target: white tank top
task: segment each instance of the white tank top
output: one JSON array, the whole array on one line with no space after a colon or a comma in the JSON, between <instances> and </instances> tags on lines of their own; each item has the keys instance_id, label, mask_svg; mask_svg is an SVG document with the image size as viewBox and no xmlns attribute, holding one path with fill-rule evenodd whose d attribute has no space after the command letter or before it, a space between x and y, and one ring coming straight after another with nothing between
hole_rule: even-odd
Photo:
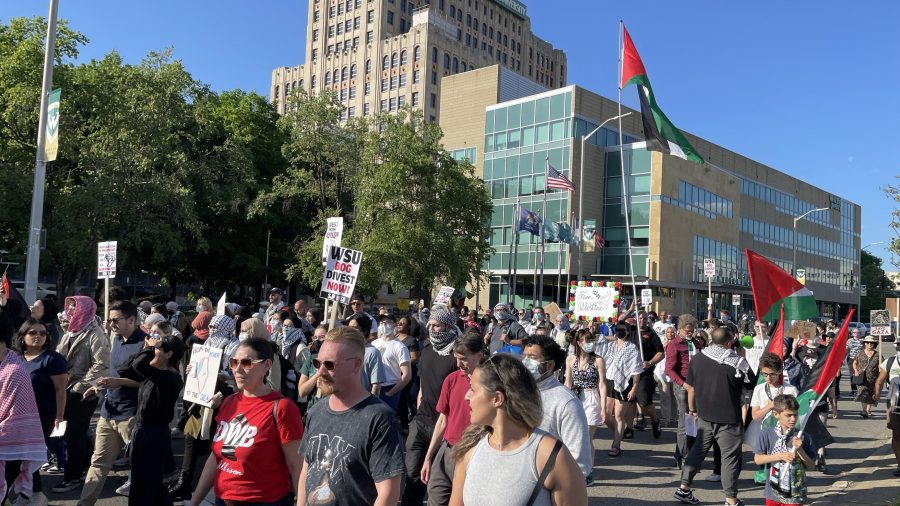
<instances>
[{"instance_id":1,"label":"white tank top","mask_svg":"<svg viewBox=\"0 0 900 506\"><path fill-rule=\"evenodd\" d=\"M467 468L464 486L463 501L466 506L525 506L539 478L536 467L536 456L539 443L546 433L536 428L526 442L512 451L501 451L490 447L487 435L477 443ZM551 506L550 493L546 488L542 488L534 502L534 506Z\"/></svg>"}]
</instances>

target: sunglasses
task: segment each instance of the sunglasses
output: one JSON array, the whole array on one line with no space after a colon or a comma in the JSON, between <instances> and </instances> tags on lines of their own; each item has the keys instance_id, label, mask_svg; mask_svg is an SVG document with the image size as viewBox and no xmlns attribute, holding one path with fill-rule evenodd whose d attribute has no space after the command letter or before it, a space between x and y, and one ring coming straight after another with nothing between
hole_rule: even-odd
<instances>
[{"instance_id":1,"label":"sunglasses","mask_svg":"<svg viewBox=\"0 0 900 506\"><path fill-rule=\"evenodd\" d=\"M240 359L232 358L229 360L229 364L232 369L236 369L239 365L246 369L250 368L254 365L264 361L263 359L256 359L244 358Z\"/></svg>"},{"instance_id":2,"label":"sunglasses","mask_svg":"<svg viewBox=\"0 0 900 506\"><path fill-rule=\"evenodd\" d=\"M47 336L48 332L45 330L28 330L26 334L32 336Z\"/></svg>"},{"instance_id":3,"label":"sunglasses","mask_svg":"<svg viewBox=\"0 0 900 506\"><path fill-rule=\"evenodd\" d=\"M118 325L120 321L127 319L125 318L111 318L107 319L107 321L108 324Z\"/></svg>"},{"instance_id":4,"label":"sunglasses","mask_svg":"<svg viewBox=\"0 0 900 506\"><path fill-rule=\"evenodd\" d=\"M352 358L346 358L342 360L333 361L327 360L321 361L317 359L312 359L312 364L316 370L317 370L324 366L326 370L330 372L334 370L338 362L349 360L352 360Z\"/></svg>"}]
</instances>

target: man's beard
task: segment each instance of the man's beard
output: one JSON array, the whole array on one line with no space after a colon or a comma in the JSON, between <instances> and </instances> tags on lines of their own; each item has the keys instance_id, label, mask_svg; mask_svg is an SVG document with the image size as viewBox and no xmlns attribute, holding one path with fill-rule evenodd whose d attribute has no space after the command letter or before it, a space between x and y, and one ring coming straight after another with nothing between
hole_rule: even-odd
<instances>
[{"instance_id":1,"label":"man's beard","mask_svg":"<svg viewBox=\"0 0 900 506\"><path fill-rule=\"evenodd\" d=\"M320 377L317 382L317 386L320 392L322 397L333 394L337 391L333 382L327 381Z\"/></svg>"}]
</instances>

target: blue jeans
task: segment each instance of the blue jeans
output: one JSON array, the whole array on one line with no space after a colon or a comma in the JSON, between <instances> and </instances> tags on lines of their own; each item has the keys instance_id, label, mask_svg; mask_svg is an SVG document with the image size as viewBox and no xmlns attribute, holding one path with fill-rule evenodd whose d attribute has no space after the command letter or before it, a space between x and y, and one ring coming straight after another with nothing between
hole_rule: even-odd
<instances>
[{"instance_id":1,"label":"blue jeans","mask_svg":"<svg viewBox=\"0 0 900 506\"><path fill-rule=\"evenodd\" d=\"M392 396L387 394L388 391L394 388L394 384L390 385L382 385L380 391L379 398L384 402L389 405L394 412L397 412L402 391Z\"/></svg>"}]
</instances>

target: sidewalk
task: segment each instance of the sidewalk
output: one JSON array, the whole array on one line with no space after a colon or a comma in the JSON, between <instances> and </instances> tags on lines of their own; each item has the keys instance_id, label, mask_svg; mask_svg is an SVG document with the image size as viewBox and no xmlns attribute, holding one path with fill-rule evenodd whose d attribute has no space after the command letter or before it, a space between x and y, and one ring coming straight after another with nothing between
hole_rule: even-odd
<instances>
[{"instance_id":1,"label":"sidewalk","mask_svg":"<svg viewBox=\"0 0 900 506\"><path fill-rule=\"evenodd\" d=\"M893 472L897 467L889 439L869 457L839 481L835 481L830 490L821 497L809 504L817 506L832 506L861 504L870 505L896 505L900 506L900 478L893 476Z\"/></svg>"}]
</instances>

